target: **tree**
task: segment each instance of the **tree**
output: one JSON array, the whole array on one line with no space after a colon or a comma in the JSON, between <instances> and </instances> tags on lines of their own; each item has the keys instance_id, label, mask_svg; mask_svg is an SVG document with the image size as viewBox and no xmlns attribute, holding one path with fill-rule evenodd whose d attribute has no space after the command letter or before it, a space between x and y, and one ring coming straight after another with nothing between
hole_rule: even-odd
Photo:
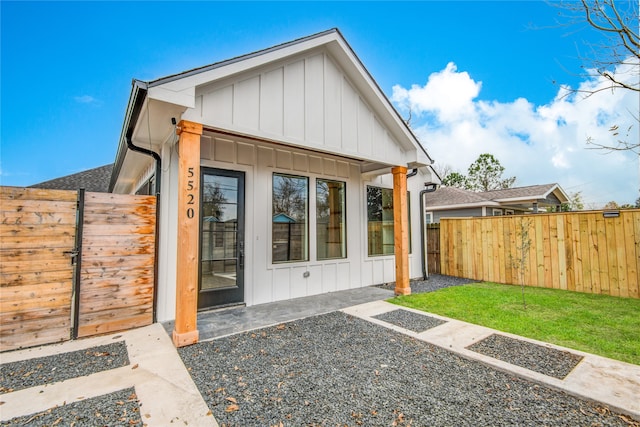
<instances>
[{"instance_id":1,"label":"tree","mask_svg":"<svg viewBox=\"0 0 640 427\"><path fill-rule=\"evenodd\" d=\"M503 179L502 175L505 169L493 155L486 153L480 155L475 162L470 165L466 176L458 172L450 172L445 176L441 176L442 180L442 185L474 191L487 191L499 189L511 188L515 182L516 177L512 177Z\"/></svg>"},{"instance_id":2,"label":"tree","mask_svg":"<svg viewBox=\"0 0 640 427\"><path fill-rule=\"evenodd\" d=\"M580 210L584 210L584 204L582 198L581 191L576 191L578 192L571 193L568 198L569 200L565 203L561 203L560 211L564 212Z\"/></svg>"},{"instance_id":3,"label":"tree","mask_svg":"<svg viewBox=\"0 0 640 427\"><path fill-rule=\"evenodd\" d=\"M307 180L296 177L280 175L274 176L274 187L272 204L273 216L282 213L287 215L297 221L304 220L306 216L307 184Z\"/></svg>"},{"instance_id":4,"label":"tree","mask_svg":"<svg viewBox=\"0 0 640 427\"><path fill-rule=\"evenodd\" d=\"M219 183L217 182L205 182L203 188L203 197L202 201L203 205L203 216L207 217L211 216L218 220L222 220L224 214L225 206L227 199Z\"/></svg>"},{"instance_id":5,"label":"tree","mask_svg":"<svg viewBox=\"0 0 640 427\"><path fill-rule=\"evenodd\" d=\"M515 234L516 240L516 244L515 248L516 252L515 256L512 254L509 255L511 266L517 271L521 288L521 292L523 307L526 311L525 284L525 274L528 269L529 261L529 254L531 247L531 240L529 231L531 226L531 222L530 219L524 219L524 216L519 216L519 220L516 226Z\"/></svg>"},{"instance_id":6,"label":"tree","mask_svg":"<svg viewBox=\"0 0 640 427\"><path fill-rule=\"evenodd\" d=\"M603 78L611 84L596 89L570 89L567 94L578 93L588 97L600 91L611 90L628 90L640 93L640 37L638 31L639 3L634 0L615 3L615 0L582 0L578 2L570 0L552 4L563 9L565 13L560 16L570 25L584 26L585 21L594 30L600 32L603 42L596 44L587 44L589 54L581 58L587 65L582 67L587 78ZM631 151L640 155L640 142L629 141L628 138L632 131L633 126L623 129L615 125L609 129L615 142L610 144L597 142L591 137L587 137L587 142L592 148L610 151ZM639 111L629 111L636 123L640 121Z\"/></svg>"},{"instance_id":7,"label":"tree","mask_svg":"<svg viewBox=\"0 0 640 427\"><path fill-rule=\"evenodd\" d=\"M467 185L467 178L463 175L458 172L451 172L442 179L442 185L450 187L455 187L465 189Z\"/></svg>"},{"instance_id":8,"label":"tree","mask_svg":"<svg viewBox=\"0 0 640 427\"><path fill-rule=\"evenodd\" d=\"M474 191L486 191L509 188L515 183L516 177L502 179L502 175L505 169L493 155L486 153L480 155L476 161L469 166L468 173L466 180L466 189Z\"/></svg>"}]
</instances>

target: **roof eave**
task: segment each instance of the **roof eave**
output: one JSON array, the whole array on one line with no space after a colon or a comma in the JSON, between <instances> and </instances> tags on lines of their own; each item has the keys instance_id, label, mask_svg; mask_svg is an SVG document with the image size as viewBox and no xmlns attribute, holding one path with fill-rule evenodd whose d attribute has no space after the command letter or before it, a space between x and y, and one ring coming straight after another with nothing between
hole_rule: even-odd
<instances>
[{"instance_id":1,"label":"roof eave","mask_svg":"<svg viewBox=\"0 0 640 427\"><path fill-rule=\"evenodd\" d=\"M119 141L119 142L108 191L113 192L128 150L127 139L132 135L146 97L149 83L135 79L132 82L132 88L125 114L125 118Z\"/></svg>"}]
</instances>

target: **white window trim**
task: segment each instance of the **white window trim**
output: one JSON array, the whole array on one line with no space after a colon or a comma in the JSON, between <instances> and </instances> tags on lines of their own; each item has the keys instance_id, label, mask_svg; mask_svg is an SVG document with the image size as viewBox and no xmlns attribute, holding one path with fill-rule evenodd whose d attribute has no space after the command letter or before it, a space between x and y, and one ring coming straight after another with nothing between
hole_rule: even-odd
<instances>
[{"instance_id":1,"label":"white window trim","mask_svg":"<svg viewBox=\"0 0 640 427\"><path fill-rule=\"evenodd\" d=\"M492 209L492 216L502 216L503 214L503 213L502 209L494 209L496 208Z\"/></svg>"}]
</instances>

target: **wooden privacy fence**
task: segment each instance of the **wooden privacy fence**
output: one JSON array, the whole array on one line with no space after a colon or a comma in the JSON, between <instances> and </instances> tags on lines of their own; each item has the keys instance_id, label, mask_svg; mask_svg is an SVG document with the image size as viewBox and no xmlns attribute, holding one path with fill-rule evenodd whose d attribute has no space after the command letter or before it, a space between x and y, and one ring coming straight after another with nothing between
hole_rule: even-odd
<instances>
[{"instance_id":1,"label":"wooden privacy fence","mask_svg":"<svg viewBox=\"0 0 640 427\"><path fill-rule=\"evenodd\" d=\"M429 274L441 274L440 238L440 223L434 223L432 224L427 224L426 230L427 238L426 236L427 248L427 266Z\"/></svg>"},{"instance_id":2,"label":"wooden privacy fence","mask_svg":"<svg viewBox=\"0 0 640 427\"><path fill-rule=\"evenodd\" d=\"M152 196L137 196L71 191L0 187L0 305L0 351L67 340L73 337L83 337L146 325L153 322L155 270L156 198Z\"/></svg>"},{"instance_id":3,"label":"wooden privacy fence","mask_svg":"<svg viewBox=\"0 0 640 427\"><path fill-rule=\"evenodd\" d=\"M442 274L508 284L519 284L522 271L525 285L625 297L640 298L640 210L620 210L617 216L610 217L601 211L472 218L442 218L440 226ZM521 249L528 239L531 245L523 258ZM519 268L520 260L524 261L523 268Z\"/></svg>"}]
</instances>

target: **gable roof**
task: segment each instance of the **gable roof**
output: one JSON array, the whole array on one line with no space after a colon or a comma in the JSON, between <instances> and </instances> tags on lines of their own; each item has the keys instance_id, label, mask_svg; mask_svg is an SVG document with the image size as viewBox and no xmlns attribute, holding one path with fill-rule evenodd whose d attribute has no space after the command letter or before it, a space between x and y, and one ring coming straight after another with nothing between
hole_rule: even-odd
<instances>
[{"instance_id":1,"label":"gable roof","mask_svg":"<svg viewBox=\"0 0 640 427\"><path fill-rule=\"evenodd\" d=\"M365 108L371 108L371 126L375 125L386 129L390 139L396 141L397 149L392 159L378 146L366 154L342 151L330 144L316 148L318 150L363 161L363 171L375 173L391 166L405 165L397 159L407 159L406 166L413 168L428 165L434 162L409 128L339 31L335 28L240 56L146 82L134 79L119 144L110 189L121 191L131 191L130 185L137 175L131 172L131 164L152 160L142 155L131 152L133 146L140 146L151 151L160 152L160 148L175 131L171 122L171 118L197 121L209 129L222 130L308 149L310 140L295 140L289 135L277 135L258 127L259 133L253 134L251 130L234 125L227 127L216 122L207 123L206 119L196 113L202 108L203 96L202 90L210 90L211 86L246 77L254 73L268 73L275 64L285 65L314 52L322 52L331 57L346 76L354 91L362 96ZM310 94L307 99L315 99ZM281 111L277 107L271 111Z\"/></svg>"},{"instance_id":2,"label":"gable roof","mask_svg":"<svg viewBox=\"0 0 640 427\"><path fill-rule=\"evenodd\" d=\"M77 190L83 188L87 191L92 192L108 192L109 183L113 168L113 164L106 165L65 176L46 181L29 186L32 188L70 190Z\"/></svg>"},{"instance_id":3,"label":"gable roof","mask_svg":"<svg viewBox=\"0 0 640 427\"><path fill-rule=\"evenodd\" d=\"M553 192L559 192L561 197L559 197L560 201L564 202L568 201L568 198L562 189L556 183L546 184L495 190L479 193L488 199L501 202L508 202L527 201L545 199Z\"/></svg>"},{"instance_id":4,"label":"gable roof","mask_svg":"<svg viewBox=\"0 0 640 427\"><path fill-rule=\"evenodd\" d=\"M456 209L472 207L489 206L516 205L526 205L536 203L547 203L552 195L561 203L568 202L568 197L557 183L553 183L547 184L518 187L480 192L475 192L454 187L440 187L434 192L428 195L426 200L427 208L433 210Z\"/></svg>"}]
</instances>

